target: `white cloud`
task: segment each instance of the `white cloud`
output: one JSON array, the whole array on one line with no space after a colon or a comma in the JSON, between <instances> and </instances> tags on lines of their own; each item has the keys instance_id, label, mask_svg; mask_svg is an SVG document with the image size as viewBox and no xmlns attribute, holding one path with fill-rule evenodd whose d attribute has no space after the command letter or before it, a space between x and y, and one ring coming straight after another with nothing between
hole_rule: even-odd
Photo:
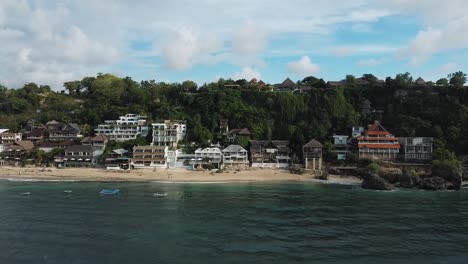
<instances>
[{"instance_id":1,"label":"white cloud","mask_svg":"<svg viewBox=\"0 0 468 264\"><path fill-rule=\"evenodd\" d=\"M245 55L254 55L263 50L266 46L267 41L266 36L253 22L249 21L244 25L234 34L233 43L233 47L234 51L240 54Z\"/></svg>"},{"instance_id":2,"label":"white cloud","mask_svg":"<svg viewBox=\"0 0 468 264\"><path fill-rule=\"evenodd\" d=\"M410 59L414 63L421 62L440 52L468 48L466 36L468 0L445 0L442 8L439 0L416 1L412 0L351 1L333 0L306 1L302 0L270 0L266 6L264 1L236 0L215 1L211 0L194 1L190 0L142 0L138 1L92 0L68 1L0 0L0 63L4 66L0 72L0 79L4 84L15 87L29 81L52 84L59 90L64 79L76 79L99 72L134 71L146 76L149 71L157 72L159 77L167 69L159 66L165 64L172 70L185 70L200 64L207 65L223 62L235 65L262 68L266 59L307 54L311 55L354 56L371 54L376 58L395 52L401 45L397 40L384 43L366 38L353 38L353 42L338 42L334 35L338 28L345 26L355 32L365 33L372 29L379 30L375 22L395 15L411 17L412 21L422 19L424 23L423 30L399 52L400 56ZM133 44L150 43L148 49L135 49ZM411 22L411 26L419 24Z\"/></svg>"},{"instance_id":3,"label":"white cloud","mask_svg":"<svg viewBox=\"0 0 468 264\"><path fill-rule=\"evenodd\" d=\"M356 63L360 66L367 67L377 66L383 64L385 61L385 59L381 58L380 59L370 58L372 59L360 60Z\"/></svg>"},{"instance_id":4,"label":"white cloud","mask_svg":"<svg viewBox=\"0 0 468 264\"><path fill-rule=\"evenodd\" d=\"M298 61L289 62L287 65L288 72L292 73L293 74L306 76L313 75L319 72L320 70L319 66L317 64L313 64L308 56L304 56Z\"/></svg>"},{"instance_id":5,"label":"white cloud","mask_svg":"<svg viewBox=\"0 0 468 264\"><path fill-rule=\"evenodd\" d=\"M233 74L232 78L235 80L242 79L250 80L254 78L260 80L262 75L261 74L258 70L249 66L245 67L243 67L241 72L237 72Z\"/></svg>"},{"instance_id":6,"label":"white cloud","mask_svg":"<svg viewBox=\"0 0 468 264\"><path fill-rule=\"evenodd\" d=\"M419 65L429 59L433 55L440 52L468 48L468 35L462 33L468 28L468 15L459 19L450 21L446 26L438 28L430 27L424 30L419 31L415 38L414 37L405 48L400 49L398 53L400 57L409 58L410 62L415 65Z\"/></svg>"}]
</instances>

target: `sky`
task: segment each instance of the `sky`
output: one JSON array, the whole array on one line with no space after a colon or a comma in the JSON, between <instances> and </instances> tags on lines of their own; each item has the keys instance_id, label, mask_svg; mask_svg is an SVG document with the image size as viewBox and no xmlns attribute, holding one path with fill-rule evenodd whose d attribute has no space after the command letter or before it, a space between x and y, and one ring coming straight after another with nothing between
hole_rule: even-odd
<instances>
[{"instance_id":1,"label":"sky","mask_svg":"<svg viewBox=\"0 0 468 264\"><path fill-rule=\"evenodd\" d=\"M427 80L436 80L458 70L468 71L468 0L425 1L407 0L234 0L132 0L0 0L0 84L14 89L28 82L50 85L54 90L61 90L65 81L77 80L100 73L111 73L121 77L129 76L136 80L151 80L170 82L193 80L199 84L215 81L220 78L245 79L257 78L269 83L280 83L287 77L298 80L311 75L328 80L342 80L348 73L359 77L366 73L372 73L381 79L409 71L414 78L421 77Z\"/></svg>"}]
</instances>

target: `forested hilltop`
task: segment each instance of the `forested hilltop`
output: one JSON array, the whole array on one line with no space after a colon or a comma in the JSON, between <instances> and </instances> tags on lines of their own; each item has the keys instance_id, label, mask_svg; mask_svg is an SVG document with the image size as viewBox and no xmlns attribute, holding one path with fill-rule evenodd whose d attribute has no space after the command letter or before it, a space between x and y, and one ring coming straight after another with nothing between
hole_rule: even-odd
<instances>
[{"instance_id":1,"label":"forested hilltop","mask_svg":"<svg viewBox=\"0 0 468 264\"><path fill-rule=\"evenodd\" d=\"M230 128L249 128L254 139L290 139L292 148L297 150L312 137L324 142L330 141L333 134L349 134L351 126L366 126L378 119L389 131L400 137L421 136L434 137L435 159L443 159L453 154L468 155L468 93L465 85L466 75L460 71L433 83L418 83L407 73L380 81L369 73L358 79L349 75L337 85L311 76L297 82L291 92L278 91L277 86L243 80L221 80L198 87L194 82L170 83L151 81L136 82L129 77L119 78L110 74L100 74L96 77L86 77L79 81L72 81L64 84L65 91L54 92L48 86L29 83L18 89L0 88L0 126L15 131L21 131L32 118L44 123L53 119L65 122L72 122L84 125L84 134L91 134L95 126L107 119L115 119L122 114L131 113L148 115L148 121L158 121L166 119L187 119L188 130L188 142L195 142L201 146L222 140L219 125L220 119L228 119ZM364 114L361 108L366 101L371 102L373 111Z\"/></svg>"}]
</instances>

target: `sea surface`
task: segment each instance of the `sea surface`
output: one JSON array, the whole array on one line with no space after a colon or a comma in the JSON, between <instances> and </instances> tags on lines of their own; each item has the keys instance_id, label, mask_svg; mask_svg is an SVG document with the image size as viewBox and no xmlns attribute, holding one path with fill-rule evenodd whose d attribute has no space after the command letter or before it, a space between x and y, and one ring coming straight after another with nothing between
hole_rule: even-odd
<instances>
[{"instance_id":1,"label":"sea surface","mask_svg":"<svg viewBox=\"0 0 468 264\"><path fill-rule=\"evenodd\" d=\"M388 192L363 190L355 185L304 183L231 183L227 184L163 183L49 182L19 182L0 180L0 263L231 263L434 263L468 263L468 189L457 192L437 192L400 190ZM97 193L104 188L120 188L121 194L106 197ZM153 197L154 192L167 193L165 198ZM72 190L67 195L63 190Z\"/></svg>"}]
</instances>

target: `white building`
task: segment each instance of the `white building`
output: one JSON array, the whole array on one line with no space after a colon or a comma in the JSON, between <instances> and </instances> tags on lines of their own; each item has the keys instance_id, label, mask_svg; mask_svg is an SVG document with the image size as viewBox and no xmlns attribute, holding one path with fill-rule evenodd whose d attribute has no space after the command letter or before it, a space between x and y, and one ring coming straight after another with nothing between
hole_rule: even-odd
<instances>
[{"instance_id":1,"label":"white building","mask_svg":"<svg viewBox=\"0 0 468 264\"><path fill-rule=\"evenodd\" d=\"M205 149L200 148L195 151L195 156L191 163L194 167L205 165L212 164L219 168L222 161L222 153L220 149L216 147L211 147L209 148L203 148Z\"/></svg>"},{"instance_id":2,"label":"white building","mask_svg":"<svg viewBox=\"0 0 468 264\"><path fill-rule=\"evenodd\" d=\"M185 138L187 130L186 121L176 121L166 120L162 123L152 123L153 133L153 138L152 143L157 146L167 146L171 149L177 148L177 143L181 140Z\"/></svg>"},{"instance_id":3,"label":"white building","mask_svg":"<svg viewBox=\"0 0 468 264\"><path fill-rule=\"evenodd\" d=\"M124 116L120 116L118 120L106 120L104 124L100 124L95 130L95 134L103 134L109 137L110 140L118 141L120 142L135 139L139 136L145 137L148 133L148 127L146 124L146 116L142 116L134 114L127 114Z\"/></svg>"},{"instance_id":4,"label":"white building","mask_svg":"<svg viewBox=\"0 0 468 264\"><path fill-rule=\"evenodd\" d=\"M242 147L243 146L237 145L230 145L222 151L223 157L223 164L225 168L245 168L249 166L248 153L249 152Z\"/></svg>"},{"instance_id":5,"label":"white building","mask_svg":"<svg viewBox=\"0 0 468 264\"><path fill-rule=\"evenodd\" d=\"M17 141L21 141L22 139L22 133L15 133L7 132L10 130L6 129L0 129L0 144L11 144Z\"/></svg>"}]
</instances>

